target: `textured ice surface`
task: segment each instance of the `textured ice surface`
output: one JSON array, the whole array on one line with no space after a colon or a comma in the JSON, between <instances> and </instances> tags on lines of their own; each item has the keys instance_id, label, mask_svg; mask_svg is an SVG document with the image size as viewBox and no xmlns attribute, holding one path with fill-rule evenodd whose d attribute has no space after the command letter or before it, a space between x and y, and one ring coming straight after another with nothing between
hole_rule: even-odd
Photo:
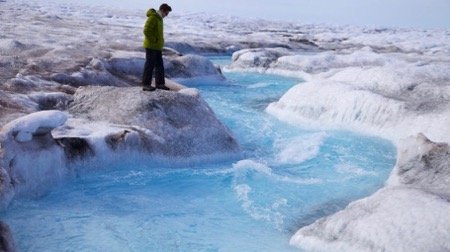
<instances>
[{"instance_id":1,"label":"textured ice surface","mask_svg":"<svg viewBox=\"0 0 450 252\"><path fill-rule=\"evenodd\" d=\"M301 77L308 81L290 89L270 89L269 96L238 100L239 104L247 104L249 108L263 110L271 103L267 111L273 115L303 128L344 129L381 136L393 140L398 146L398 153L407 153L408 158L401 156L388 182L389 186L395 185L398 190L391 194L399 200L393 205L387 187L367 199L356 202L338 214L346 222L336 223L333 216L300 230L292 240L293 245L324 250L328 250L327 241L314 242L327 232L341 248L355 248L363 250L448 250L448 246L441 237L448 237L449 223L441 220L441 209L446 210L448 203L448 164L437 160L448 160L445 144L450 142L449 130L449 73L450 33L446 30L431 30L294 24L213 16L198 14L179 15L175 14L165 20L166 45L182 54L195 53L235 53L235 62L223 71L257 71ZM100 7L88 8L62 3L35 1L0 2L0 24L2 32L0 36L0 124L4 125L14 119L41 109L62 109L69 100L61 93L73 95L79 85L95 85L134 86L139 84L143 52L141 48L142 28L146 11L125 11ZM316 153L315 145L297 145L300 134L291 139L275 141L279 154L273 158L287 164L299 161L309 162ZM375 229L380 239L368 233L353 231L373 223L372 217L355 219L353 213L359 213L372 204L378 205L372 216L378 220L385 215L390 229ZM364 175L372 178L373 171L356 164L338 164L329 169L342 176ZM409 206L416 206L409 196L415 196L426 204L417 207L425 218L420 219L412 232L410 222L414 215L404 214L404 218L395 218ZM402 146L401 139L421 132L435 142L445 143L429 150L429 145L420 141ZM254 208L249 197L255 188L242 185L236 189L249 212ZM183 63L198 65L199 57L188 57L188 61L181 61L177 53L169 50L171 56L166 58L174 66L187 67ZM274 82L260 81L238 91L247 92L278 85ZM403 235L413 233L405 242L386 238L390 232ZM214 69L203 58L202 73L209 74ZM331 203L317 209L325 215L329 213L323 209L335 209ZM292 158L289 153L306 150L306 155ZM171 76L190 77L184 71L173 71ZM216 98L221 96L226 86L218 84ZM252 129L268 130L264 120ZM299 227L312 223L299 215ZM302 230L308 230L309 243L303 243ZM274 201L274 208L284 205L284 200ZM349 228L337 233L329 231L344 226ZM251 140L257 141L251 129L247 134ZM311 142L320 143L321 137L310 137ZM218 99L218 105L235 107ZM36 94L41 91L52 95ZM202 84L212 84L205 79ZM237 124L231 120L231 128ZM301 183L305 180L289 180ZM273 216L268 219L280 220Z\"/></svg>"}]
</instances>

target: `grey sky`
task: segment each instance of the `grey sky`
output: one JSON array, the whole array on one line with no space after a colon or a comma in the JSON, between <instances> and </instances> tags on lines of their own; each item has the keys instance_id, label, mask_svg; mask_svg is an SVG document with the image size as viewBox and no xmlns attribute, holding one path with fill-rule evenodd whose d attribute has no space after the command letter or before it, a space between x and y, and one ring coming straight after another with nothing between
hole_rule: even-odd
<instances>
[{"instance_id":1,"label":"grey sky","mask_svg":"<svg viewBox=\"0 0 450 252\"><path fill-rule=\"evenodd\" d=\"M225 1L195 0L190 1L182 0L167 0L177 9L191 11L210 11L215 13L230 14L234 14L238 16L259 17L271 19L292 20L307 23L353 24L358 25L423 27L428 28L434 27L439 28L450 28L450 0L271 0L267 1L255 0L229 0Z\"/></svg>"},{"instance_id":2,"label":"grey sky","mask_svg":"<svg viewBox=\"0 0 450 252\"><path fill-rule=\"evenodd\" d=\"M295 21L303 23L323 23L345 25L345 24L377 26L435 28L445 28L450 29L450 0L265 0L229 0L223 1L201 0L162 0L158 1L144 0L125 1L117 0L96 0L96 4L103 3L120 7L137 8L158 7L161 3L166 2L173 7L174 11L179 13L192 12L208 12L217 14L241 16L253 18L262 18L274 20L282 20ZM87 0L67 0L79 2L94 2Z\"/></svg>"}]
</instances>

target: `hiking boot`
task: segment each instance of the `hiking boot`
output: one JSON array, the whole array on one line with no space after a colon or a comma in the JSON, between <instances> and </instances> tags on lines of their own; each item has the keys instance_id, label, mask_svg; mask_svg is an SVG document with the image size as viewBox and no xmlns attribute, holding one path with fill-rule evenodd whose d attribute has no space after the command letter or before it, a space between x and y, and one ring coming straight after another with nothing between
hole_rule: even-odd
<instances>
[{"instance_id":1,"label":"hiking boot","mask_svg":"<svg viewBox=\"0 0 450 252\"><path fill-rule=\"evenodd\" d=\"M155 87L149 86L144 86L143 89L143 91L154 91L157 89Z\"/></svg>"},{"instance_id":2,"label":"hiking boot","mask_svg":"<svg viewBox=\"0 0 450 252\"><path fill-rule=\"evenodd\" d=\"M158 89L166 90L170 90L170 88L168 88L168 87L164 85L161 85L156 87Z\"/></svg>"}]
</instances>

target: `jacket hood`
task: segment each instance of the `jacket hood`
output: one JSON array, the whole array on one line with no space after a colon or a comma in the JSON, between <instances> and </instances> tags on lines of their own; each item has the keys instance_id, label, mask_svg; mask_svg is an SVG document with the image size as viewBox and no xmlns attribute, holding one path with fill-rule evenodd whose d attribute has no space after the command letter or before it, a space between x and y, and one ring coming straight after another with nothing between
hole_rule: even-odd
<instances>
[{"instance_id":1,"label":"jacket hood","mask_svg":"<svg viewBox=\"0 0 450 252\"><path fill-rule=\"evenodd\" d=\"M146 14L147 17L154 16L158 17L158 18L162 19L162 17L158 14L156 10L152 8L153 9L149 9Z\"/></svg>"}]
</instances>

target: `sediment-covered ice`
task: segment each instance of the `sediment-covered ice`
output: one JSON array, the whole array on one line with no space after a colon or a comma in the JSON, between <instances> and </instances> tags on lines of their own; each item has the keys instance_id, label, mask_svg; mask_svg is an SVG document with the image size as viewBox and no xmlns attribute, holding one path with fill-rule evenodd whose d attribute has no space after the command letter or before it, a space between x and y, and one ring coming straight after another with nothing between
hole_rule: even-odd
<instances>
[{"instance_id":1,"label":"sediment-covered ice","mask_svg":"<svg viewBox=\"0 0 450 252\"><path fill-rule=\"evenodd\" d=\"M239 147L231 133L216 117L212 110L195 90L187 91L183 89L177 92L169 91L142 92L141 88L90 87L84 87L78 89L74 97L74 102L70 105L69 112L77 118L83 118L93 122L107 122L117 125L123 125L125 133L123 147L119 145L114 148L131 149L141 149L154 154L188 157L198 155L206 155L233 152L238 151ZM140 135L139 144L132 142L127 145L127 134L134 134ZM88 140L89 136L81 136Z\"/></svg>"}]
</instances>

